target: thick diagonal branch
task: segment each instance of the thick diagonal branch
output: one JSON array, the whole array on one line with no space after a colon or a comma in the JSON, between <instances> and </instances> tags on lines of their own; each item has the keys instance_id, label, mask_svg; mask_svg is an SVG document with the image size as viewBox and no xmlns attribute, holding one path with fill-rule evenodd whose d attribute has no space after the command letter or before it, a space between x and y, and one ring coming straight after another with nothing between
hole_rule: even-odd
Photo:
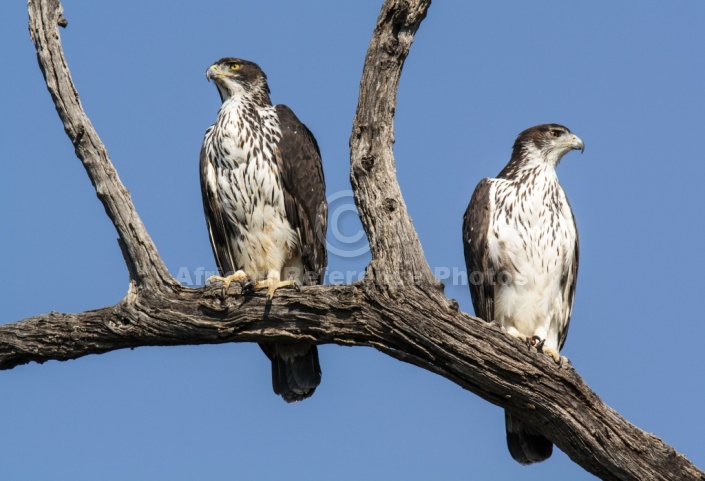
<instances>
[{"instance_id":1,"label":"thick diagonal branch","mask_svg":"<svg viewBox=\"0 0 705 481\"><path fill-rule=\"evenodd\" d=\"M0 327L0 369L7 369L31 361L63 360L125 348L161 345L212 344L231 342L300 341L374 347L391 356L441 375L490 402L516 412L532 413L527 419L580 465L605 480L680 480L705 479L705 475L661 440L640 430L603 403L570 366L558 366L547 356L531 351L493 326L437 304L432 298L416 295L402 303L380 304L367 285L360 284L303 288L301 292L281 291L268 307L263 296L242 297L234 286L227 295L215 287L198 290L178 288L169 296L160 295L95 311L73 314L51 313Z\"/></svg>"}]
</instances>

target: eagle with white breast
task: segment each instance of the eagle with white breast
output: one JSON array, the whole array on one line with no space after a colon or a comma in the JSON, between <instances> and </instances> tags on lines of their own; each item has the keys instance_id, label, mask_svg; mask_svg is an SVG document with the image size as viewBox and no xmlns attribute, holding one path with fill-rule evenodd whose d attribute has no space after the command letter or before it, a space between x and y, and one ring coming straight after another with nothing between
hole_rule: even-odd
<instances>
[{"instance_id":1,"label":"eagle with white breast","mask_svg":"<svg viewBox=\"0 0 705 481\"><path fill-rule=\"evenodd\" d=\"M321 282L327 262L326 242L327 206L320 150L312 133L286 105L272 105L266 76L256 63L236 58L223 58L208 68L206 75L217 87L222 103L215 123L206 131L200 158L200 176L203 202L212 249L221 275L210 277L209 282L221 281L226 289L234 281L249 287L266 290L270 301L277 289ZM316 344L309 343L262 343L261 348L272 362L272 380L274 392L288 402L300 401L312 395L322 379Z\"/></svg>"},{"instance_id":2,"label":"eagle with white breast","mask_svg":"<svg viewBox=\"0 0 705 481\"><path fill-rule=\"evenodd\" d=\"M579 258L578 232L570 204L558 181L555 167L569 150L584 150L584 142L565 127L556 123L532 127L520 133L514 144L511 159L495 179L485 178L477 185L463 219L463 241L469 283L475 314L486 321L498 323L505 332L552 356L558 363L561 359L559 352L566 339L574 300ZM511 456L523 465L548 459L552 452L552 443L542 435L531 431L520 419L505 411L507 442Z\"/></svg>"}]
</instances>

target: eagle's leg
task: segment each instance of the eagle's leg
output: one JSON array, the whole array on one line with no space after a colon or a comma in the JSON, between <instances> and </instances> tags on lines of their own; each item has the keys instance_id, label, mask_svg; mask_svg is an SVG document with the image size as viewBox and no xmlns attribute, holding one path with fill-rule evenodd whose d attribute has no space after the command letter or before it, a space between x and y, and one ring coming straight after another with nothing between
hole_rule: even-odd
<instances>
[{"instance_id":1,"label":"eagle's leg","mask_svg":"<svg viewBox=\"0 0 705 481\"><path fill-rule=\"evenodd\" d=\"M265 280L259 281L254 285L253 289L267 289L267 299L270 300L272 299L276 290L283 287L292 287L298 291L300 290L298 281L296 279L292 278L282 281L280 279L278 272L271 272Z\"/></svg>"},{"instance_id":2,"label":"eagle's leg","mask_svg":"<svg viewBox=\"0 0 705 481\"><path fill-rule=\"evenodd\" d=\"M205 281L208 283L212 283L218 281L223 282L223 288L227 290L227 289L232 282L238 282L244 284L248 277L246 273L242 270L238 270L232 274L225 277L217 276L211 276Z\"/></svg>"}]
</instances>

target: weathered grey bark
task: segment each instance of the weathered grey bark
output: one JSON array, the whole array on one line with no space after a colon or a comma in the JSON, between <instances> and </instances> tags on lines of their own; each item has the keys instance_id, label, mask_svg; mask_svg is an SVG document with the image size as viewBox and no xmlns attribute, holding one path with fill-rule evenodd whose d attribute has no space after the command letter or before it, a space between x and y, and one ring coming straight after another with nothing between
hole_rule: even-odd
<instances>
[{"instance_id":1,"label":"weathered grey bark","mask_svg":"<svg viewBox=\"0 0 705 481\"><path fill-rule=\"evenodd\" d=\"M188 289L179 285L169 274L150 239L95 130L83 111L63 56L57 25L64 23L58 0L29 0L30 31L46 83L68 135L118 233L131 281L127 294L118 305L76 314L51 313L0 326L0 369L9 369L32 361L65 360L127 347L297 340L375 347L391 356L439 374L488 401L522 415L532 413L525 421L567 453L576 463L605 480L705 480L705 474L661 440L633 426L599 399L570 366L557 366L546 356L532 352L494 327L459 311L456 302L445 297L440 283L432 276L399 189L392 152L394 111L399 77L413 38L430 5L430 0L387 0L382 8L365 62L358 106L351 138L351 179L362 222L368 235L373 257L364 280L352 285L303 288L301 292L281 291L269 306L261 296L242 297L235 285L226 298L219 288Z\"/></svg>"}]
</instances>

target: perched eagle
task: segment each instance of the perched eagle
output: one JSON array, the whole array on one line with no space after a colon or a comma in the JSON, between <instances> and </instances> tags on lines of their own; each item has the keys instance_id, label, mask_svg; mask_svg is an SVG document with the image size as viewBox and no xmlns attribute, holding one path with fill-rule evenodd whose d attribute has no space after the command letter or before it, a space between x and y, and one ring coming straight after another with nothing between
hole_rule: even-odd
<instances>
[{"instance_id":1,"label":"perched eagle","mask_svg":"<svg viewBox=\"0 0 705 481\"><path fill-rule=\"evenodd\" d=\"M222 101L216 122L206 131L200 155L200 177L203 202L212 247L221 276L213 276L209 281L222 281L226 289L233 280L260 289L266 289L269 300L279 287L320 282L327 262L326 242L327 206L321 156L316 140L308 129L287 106L271 104L266 76L256 63L236 58L224 58L211 65L206 74L215 83ZM272 380L274 392L290 402L306 399L313 394L321 379L321 371L316 345L307 343L262 343L261 348L272 362Z\"/></svg>"},{"instance_id":2,"label":"perched eagle","mask_svg":"<svg viewBox=\"0 0 705 481\"><path fill-rule=\"evenodd\" d=\"M472 301L476 315L486 321L498 323L505 332L550 355L560 363L559 352L566 340L575 292L579 255L578 233L570 204L558 181L555 168L565 153L575 149L584 150L584 142L565 127L554 123L532 127L522 132L515 141L510 161L495 179L485 178L477 185L463 219L463 243ZM543 461L552 454L552 442L532 431L517 417L505 411L508 448L513 458L523 464Z\"/></svg>"}]
</instances>

